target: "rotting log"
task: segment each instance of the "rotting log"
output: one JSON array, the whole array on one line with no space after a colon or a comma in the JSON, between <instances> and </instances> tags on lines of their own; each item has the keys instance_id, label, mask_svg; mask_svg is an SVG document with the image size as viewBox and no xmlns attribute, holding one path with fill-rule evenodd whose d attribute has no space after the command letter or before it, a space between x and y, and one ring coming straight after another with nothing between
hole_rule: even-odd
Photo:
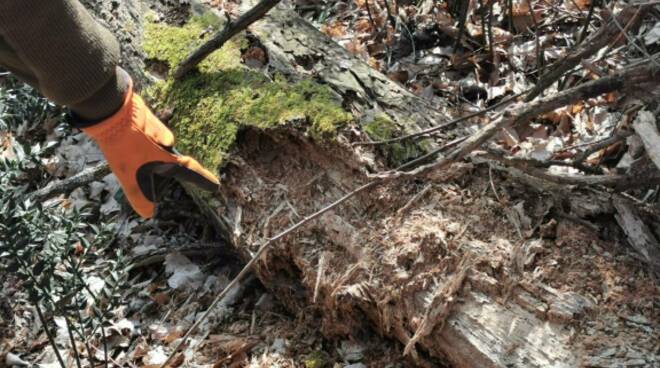
<instances>
[{"instance_id":1,"label":"rotting log","mask_svg":"<svg viewBox=\"0 0 660 368\"><path fill-rule=\"evenodd\" d=\"M658 321L649 321L651 332L640 336L635 325L622 323L617 312L601 306L602 301L574 283L578 281L553 273L552 265L578 253L601 266L616 263L597 250L612 245L570 222L560 222L551 240L533 236L519 237L532 231L529 223L541 222L555 202L549 195L508 194L511 204L497 202L487 191L492 187L502 195L506 194L506 179L491 177L482 165L459 164L423 179L433 187L416 203L408 203L417 193L417 184L409 182L392 183L363 194L275 245L263 258L255 272L266 287L292 310L316 314L326 336L346 337L360 330L372 330L401 342L419 364L431 356L458 367L570 367L582 365L624 365L642 355L642 364L653 365L659 361L653 347ZM345 143L350 131L328 143L314 140L292 125L263 130L249 126L240 131L222 170L224 186L216 196L191 191L202 208L247 261L264 240L367 181L361 156ZM293 78L314 78L332 87L359 120L375 113L384 113L410 134L447 119L440 110L411 94L356 59L290 11L280 7L250 30L267 49L273 68ZM528 208L541 208L529 216L511 209L521 200ZM565 266L566 272L582 272L586 276L591 270L583 265ZM635 342L626 350L619 350L619 339ZM610 282L601 275L588 275L598 282ZM624 273L609 272L608 277L627 277ZM617 340L606 333L616 330ZM409 342L417 334L415 345Z\"/></svg>"},{"instance_id":2,"label":"rotting log","mask_svg":"<svg viewBox=\"0 0 660 368\"><path fill-rule=\"evenodd\" d=\"M357 196L354 200L293 234L266 253L256 272L261 281L292 310L318 314L323 332L329 336L346 336L360 329L371 328L408 346L413 359L421 360L430 355L459 367L571 367L595 362L613 364L625 363L626 359L612 355L598 356L598 349L609 347L607 339L595 347L586 342L606 335L599 330L581 334L575 330L595 315L605 316L591 296L572 291L569 284L552 286L533 280L526 260L540 250L533 238L516 245L519 224L497 215L507 211L506 205L492 205L487 198L474 199L474 205L457 205L447 198L447 206L427 206L402 217L398 210L407 204L410 183L388 185ZM198 194L197 200L247 260L264 240L367 181L358 156L340 138L334 143L317 143L291 126L266 130L247 128L240 133L223 171L224 183L219 197ZM417 98L352 56L292 12L280 6L249 29L267 50L273 69L294 78L314 78L332 87L358 118L377 108L411 133L447 119L438 109ZM459 164L433 179L434 186L443 187L446 180L466 174ZM469 180L466 190L476 190L478 173ZM647 346L638 347L652 361L657 358ZM620 327L620 333L634 335L630 328ZM490 220L475 224L478 214ZM409 344L416 332L416 344ZM480 213L483 204L490 209Z\"/></svg>"},{"instance_id":3,"label":"rotting log","mask_svg":"<svg viewBox=\"0 0 660 368\"><path fill-rule=\"evenodd\" d=\"M262 282L292 310L316 313L321 321L321 330L329 336L345 336L370 327L407 345L426 316L436 316L428 330L418 342L417 349L461 367L573 367L594 359L598 352L616 343L602 330L579 333L582 323L599 323L615 316L605 309L599 309L593 296L573 291L571 282L551 279L542 282L532 277L535 266L558 261L537 255L555 249L552 241L530 238L517 245L519 224L500 215L507 212L507 206L495 204L491 196L447 196L442 193L455 186L442 181L452 177L469 176L463 193L479 193L486 183L482 169L472 175L464 175L469 169L454 168L443 178L434 178L431 199L404 217L398 211L415 192L407 185L388 185L358 196L355 200L285 239L266 254L256 271ZM220 198L202 200L202 205L230 231L232 242L247 260L264 240L367 180L340 147L321 147L293 130L285 128L266 131L250 128L241 133L232 160L223 171L226 178ZM594 242L587 228L571 235L576 243ZM549 198L533 196L525 200L533 207L542 205ZM615 329L623 336L634 336L634 328L619 325ZM627 360L607 355L600 363L621 364ZM640 353L656 359L649 346L640 346ZM584 266L566 271L587 274L590 270ZM557 259L574 257L573 250L567 249ZM602 257L587 246L580 245L593 257ZM595 346L585 344L597 338L603 339ZM321 256L325 267L319 267Z\"/></svg>"}]
</instances>

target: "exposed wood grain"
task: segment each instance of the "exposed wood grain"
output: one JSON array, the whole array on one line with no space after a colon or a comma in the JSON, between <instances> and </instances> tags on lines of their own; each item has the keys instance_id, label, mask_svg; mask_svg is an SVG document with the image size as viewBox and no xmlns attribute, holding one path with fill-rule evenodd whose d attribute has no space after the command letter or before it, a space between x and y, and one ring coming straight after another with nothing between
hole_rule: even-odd
<instances>
[{"instance_id":1,"label":"exposed wood grain","mask_svg":"<svg viewBox=\"0 0 660 368\"><path fill-rule=\"evenodd\" d=\"M654 114L648 111L642 110L638 114L633 124L633 128L640 138L643 143L647 153L658 169L660 169L660 134L658 131L656 121Z\"/></svg>"},{"instance_id":2,"label":"exposed wood grain","mask_svg":"<svg viewBox=\"0 0 660 368\"><path fill-rule=\"evenodd\" d=\"M613 203L617 211L615 218L628 237L629 243L635 250L639 256L639 258L659 272L660 270L660 244L653 233L640 217L638 212L630 203L615 197Z\"/></svg>"}]
</instances>

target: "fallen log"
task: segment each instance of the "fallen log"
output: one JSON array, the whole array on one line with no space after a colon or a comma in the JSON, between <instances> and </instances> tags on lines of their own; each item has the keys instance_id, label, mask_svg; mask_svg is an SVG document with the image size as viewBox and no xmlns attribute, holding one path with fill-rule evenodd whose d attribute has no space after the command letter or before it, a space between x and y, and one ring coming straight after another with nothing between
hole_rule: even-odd
<instances>
[{"instance_id":1,"label":"fallen log","mask_svg":"<svg viewBox=\"0 0 660 368\"><path fill-rule=\"evenodd\" d=\"M541 195L506 177L490 177L482 164L458 163L416 178L424 182L421 188L415 180L400 180L366 191L288 236L265 252L254 270L260 281L292 311L310 313L318 318L320 331L329 337L348 337L359 331L373 331L401 342L402 350L418 363L435 359L459 367L570 367L584 365L653 365L659 361L655 346L658 321L648 319L654 307L653 282L619 247L616 239L601 239L588 228L564 218L547 215L554 210L566 211L567 197L572 208L589 208L588 192L572 188L572 195L557 200L545 190ZM358 123L328 141L310 135L296 118L266 129L242 122L229 151L223 155L223 190L215 196L190 190L200 206L247 262L263 242L370 180L363 163L370 161L370 170L387 168L375 160L364 160L369 152L350 146L348 139L365 136L365 127L375 114L385 114L405 134L413 134L448 120L442 109L414 96L346 52L285 7L276 7L273 12L252 26L251 31L268 53L270 67L294 80L312 78L333 90ZM227 69L210 70L209 64L194 80L199 87L216 74L228 73ZM214 140L207 130L196 133L204 142ZM185 136L185 127L172 121L180 136ZM621 348L619 340L635 342ZM484 140L467 142L474 148Z\"/></svg>"},{"instance_id":2,"label":"fallen log","mask_svg":"<svg viewBox=\"0 0 660 368\"><path fill-rule=\"evenodd\" d=\"M524 265L516 267L515 254L534 248L528 240L520 247L503 239L515 239L515 225L506 226L499 222L473 228L465 213L470 213L469 205L443 208L444 221L433 214L437 209L416 211L409 217L400 217L398 209L406 205L407 197L399 195L405 185L392 184L356 196L355 202L345 204L286 238L265 254L255 271L261 281L291 309L319 313L323 333L342 336L372 326L380 333L398 339L415 359L422 359L416 348L461 367L507 366L552 367L576 366L591 358L586 349L572 342L592 337L577 334L574 330L586 316L599 313L595 301L578 293L562 291L543 283L531 282ZM247 128L240 132L222 175L227 178L219 197L211 198L198 194L198 201L228 234L233 244L248 260L266 238L345 194L368 181L360 169L354 152L344 145L314 142L290 127L268 130ZM251 33L264 45L276 68L299 78L312 75L327 84L346 100L350 96L358 96L347 104L357 116L376 105L411 133L443 121L437 111L348 54L290 11L277 7L266 17L252 26ZM441 237L452 237L443 222L449 220L456 227L453 240ZM449 167L445 177L461 176L464 170ZM399 104L386 101L400 94ZM503 289L509 290L509 298L503 301ZM409 106L415 106L415 115L408 114ZM492 272L499 267L504 267L498 276Z\"/></svg>"}]
</instances>

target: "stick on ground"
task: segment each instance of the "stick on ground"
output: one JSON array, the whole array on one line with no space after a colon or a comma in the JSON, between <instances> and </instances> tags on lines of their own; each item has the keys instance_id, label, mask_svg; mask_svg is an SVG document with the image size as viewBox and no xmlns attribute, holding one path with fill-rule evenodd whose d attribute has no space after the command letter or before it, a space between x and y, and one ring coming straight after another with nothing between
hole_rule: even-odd
<instances>
[{"instance_id":1,"label":"stick on ground","mask_svg":"<svg viewBox=\"0 0 660 368\"><path fill-rule=\"evenodd\" d=\"M31 196L34 200L41 201L57 195L71 191L79 187L101 179L111 173L108 163L104 162L93 167L87 169L71 177L64 180L58 181L46 187L33 192Z\"/></svg>"}]
</instances>

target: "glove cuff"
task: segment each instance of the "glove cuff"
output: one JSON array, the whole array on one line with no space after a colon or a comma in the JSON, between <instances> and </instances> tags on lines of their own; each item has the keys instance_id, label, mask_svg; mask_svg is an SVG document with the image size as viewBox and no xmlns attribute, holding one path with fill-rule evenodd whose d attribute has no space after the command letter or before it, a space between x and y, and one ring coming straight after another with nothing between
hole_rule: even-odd
<instances>
[{"instance_id":1,"label":"glove cuff","mask_svg":"<svg viewBox=\"0 0 660 368\"><path fill-rule=\"evenodd\" d=\"M129 77L128 87L122 105L119 110L109 117L91 125L87 126L83 126L77 125L80 129L91 137L96 141L100 143L111 139L124 130L130 127L131 121L131 115L133 112L133 96L134 94L132 81Z\"/></svg>"}]
</instances>

